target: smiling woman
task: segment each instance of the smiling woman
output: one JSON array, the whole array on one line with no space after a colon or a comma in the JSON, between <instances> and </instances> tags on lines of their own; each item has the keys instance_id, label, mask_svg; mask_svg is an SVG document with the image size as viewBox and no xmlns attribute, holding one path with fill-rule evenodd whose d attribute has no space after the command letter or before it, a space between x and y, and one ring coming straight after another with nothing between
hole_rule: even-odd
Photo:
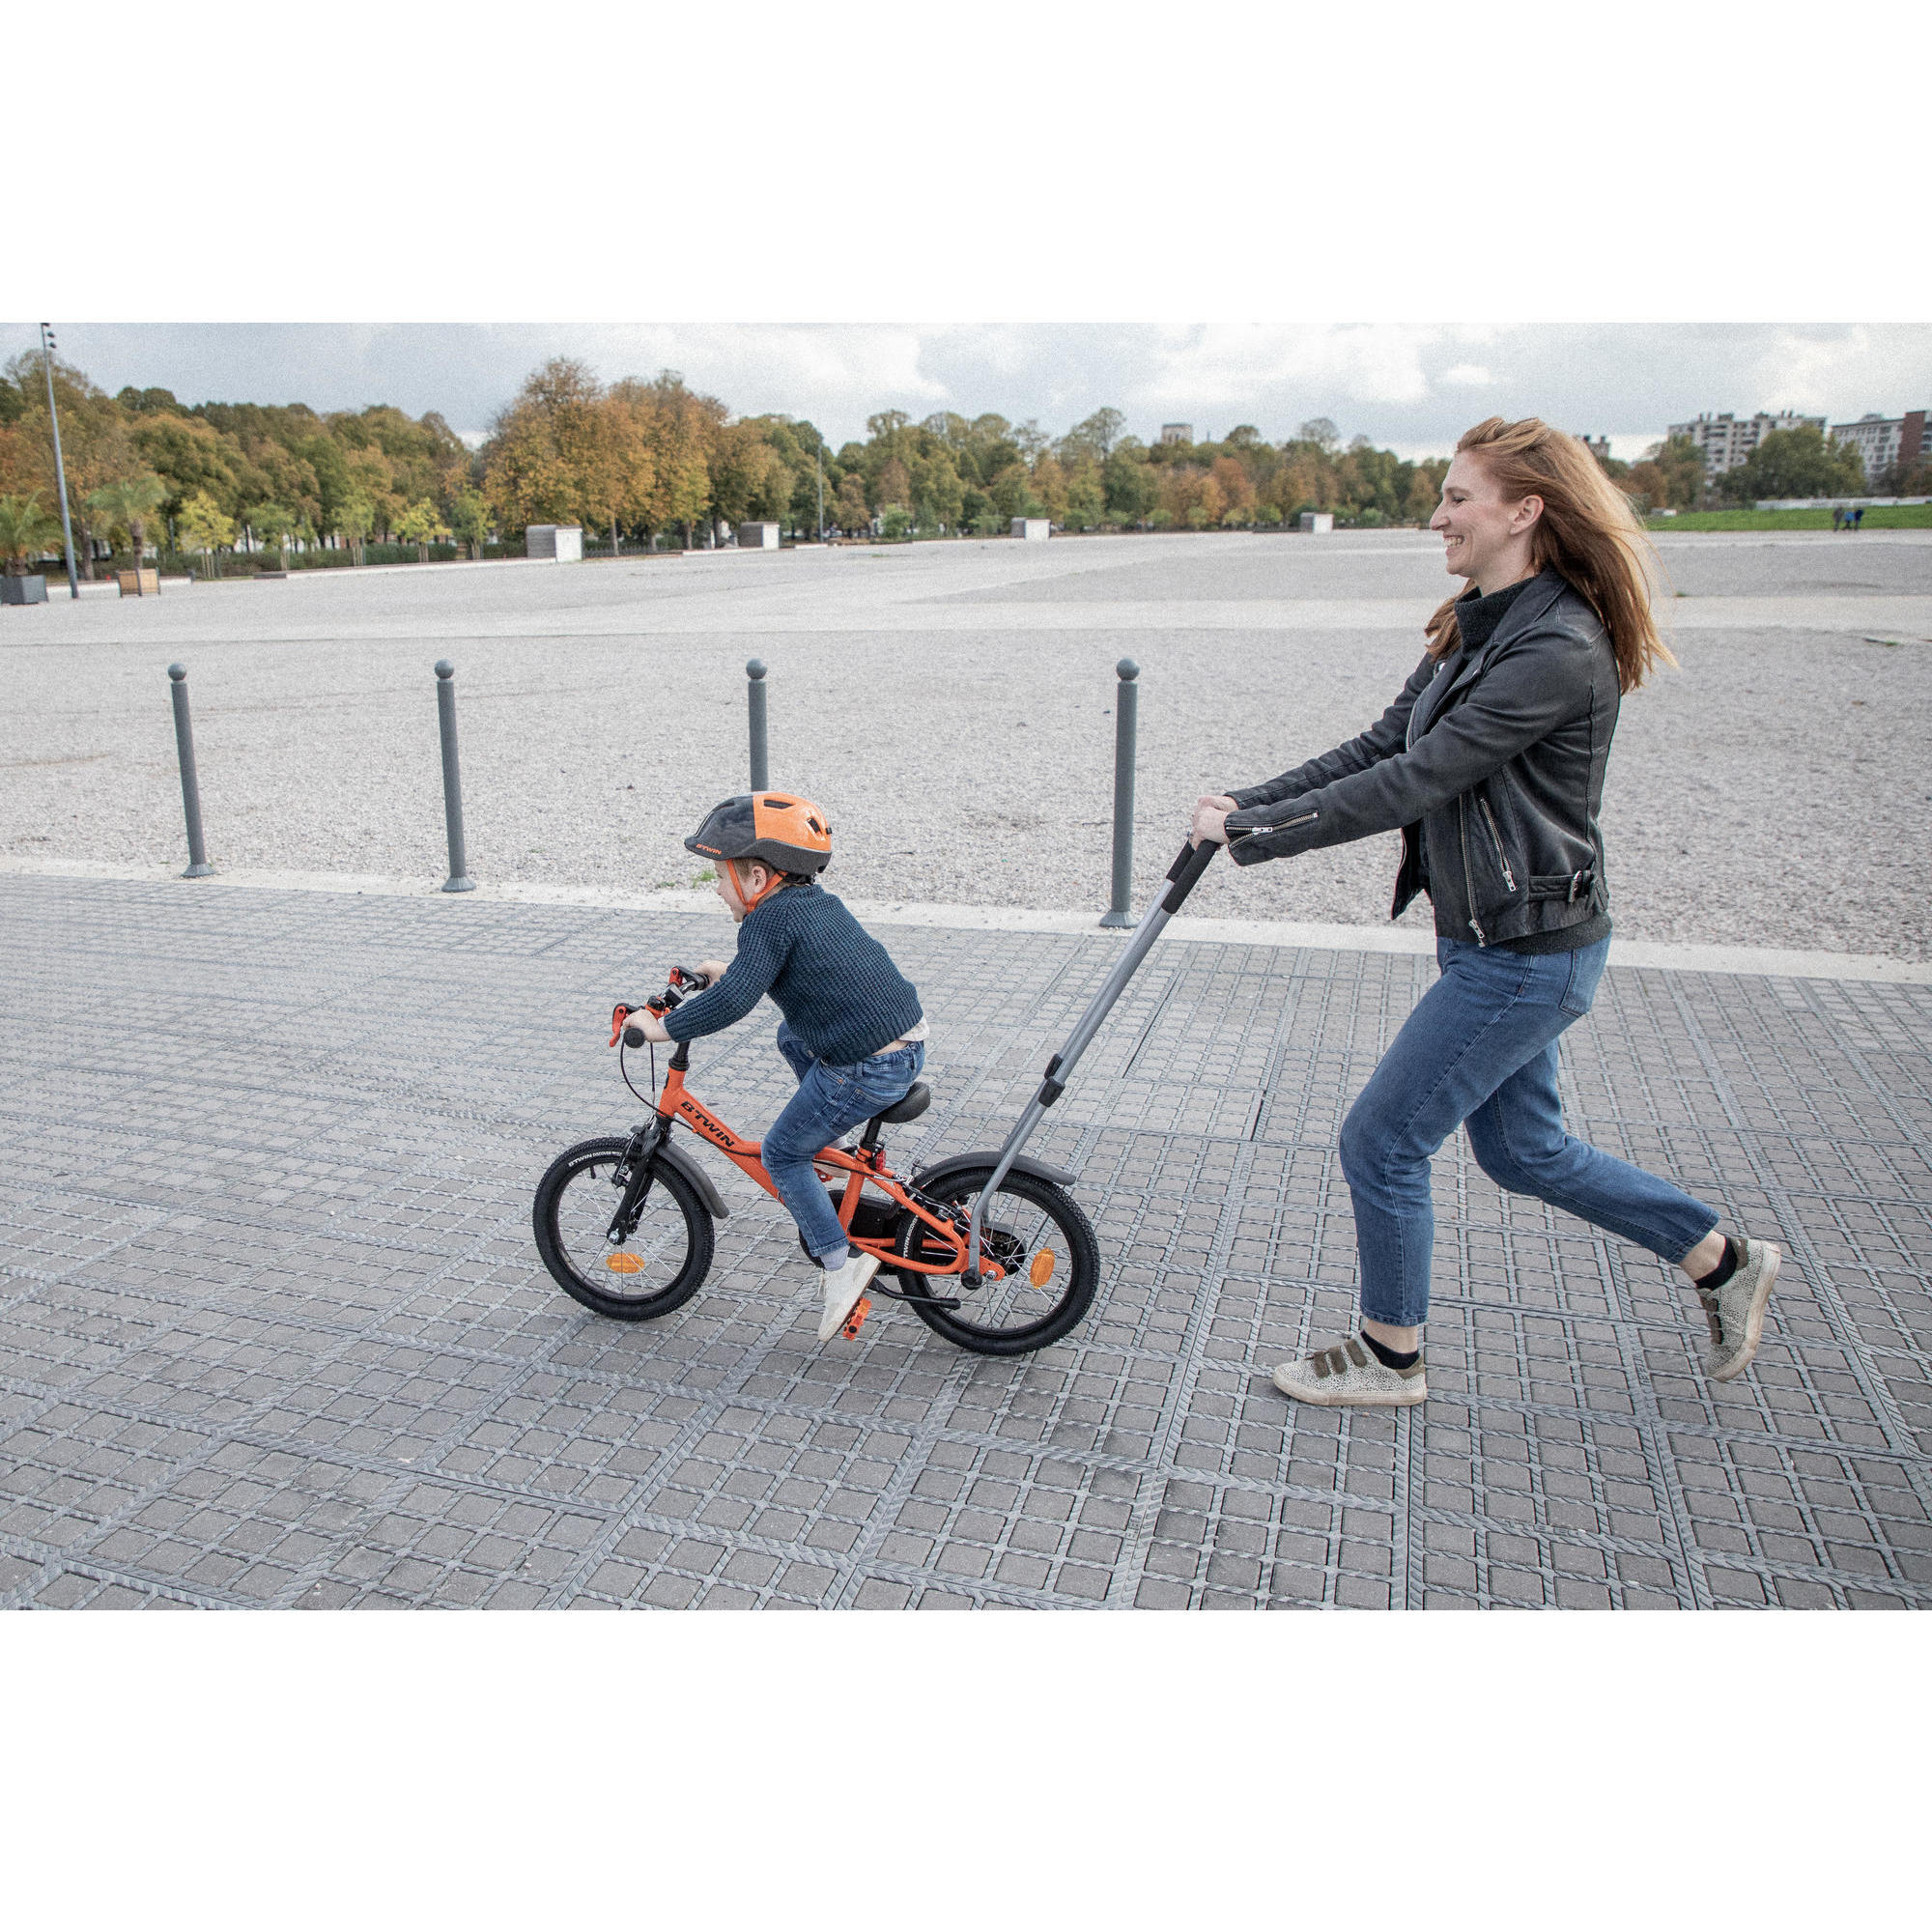
<instances>
[{"instance_id":1,"label":"smiling woman","mask_svg":"<svg viewBox=\"0 0 1932 1932\"><path fill-rule=\"evenodd\" d=\"M1422 1350L1434 1232L1429 1163L1460 1124L1484 1171L1501 1187L1534 1196L1661 1255L1691 1278L1711 1327L1707 1371L1719 1381L1739 1376L1754 1357L1780 1258L1774 1244L1720 1236L1717 1212L1677 1188L1566 1134L1557 1086L1558 1037L1592 1007L1611 935L1600 804L1620 697L1669 659L1650 617L1649 539L1583 444L1539 420L1487 419L1461 438L1430 526L1444 538L1446 571L1466 582L1429 620L1425 657L1381 720L1359 737L1260 786L1199 800L1193 836L1227 843L1240 867L1402 828L1405 849L1391 918L1425 891L1435 905L1440 978L1413 1010L1346 1119L1339 1148L1356 1222L1362 1313L1360 1335L1274 1370L1275 1384L1293 1399L1322 1406L1413 1406L1428 1396Z\"/></svg>"}]
</instances>

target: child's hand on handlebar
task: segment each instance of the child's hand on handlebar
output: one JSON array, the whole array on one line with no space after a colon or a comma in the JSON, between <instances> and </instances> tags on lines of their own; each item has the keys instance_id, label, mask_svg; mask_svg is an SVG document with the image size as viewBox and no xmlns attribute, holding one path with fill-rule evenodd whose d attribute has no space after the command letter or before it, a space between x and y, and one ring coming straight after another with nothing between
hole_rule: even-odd
<instances>
[{"instance_id":1,"label":"child's hand on handlebar","mask_svg":"<svg viewBox=\"0 0 1932 1932\"><path fill-rule=\"evenodd\" d=\"M633 1028L641 1033L646 1040L655 1043L668 1043L670 1038L661 1019L647 1010L640 1009L632 1012L627 1019L626 1034Z\"/></svg>"},{"instance_id":2,"label":"child's hand on handlebar","mask_svg":"<svg viewBox=\"0 0 1932 1932\"><path fill-rule=\"evenodd\" d=\"M1204 840L1220 845L1229 841L1226 821L1229 813L1238 809L1235 798L1225 795L1204 795L1198 799L1194 811L1189 841L1198 847Z\"/></svg>"},{"instance_id":3,"label":"child's hand on handlebar","mask_svg":"<svg viewBox=\"0 0 1932 1932\"><path fill-rule=\"evenodd\" d=\"M728 971L726 962L716 960L705 960L700 962L696 970L713 985Z\"/></svg>"}]
</instances>

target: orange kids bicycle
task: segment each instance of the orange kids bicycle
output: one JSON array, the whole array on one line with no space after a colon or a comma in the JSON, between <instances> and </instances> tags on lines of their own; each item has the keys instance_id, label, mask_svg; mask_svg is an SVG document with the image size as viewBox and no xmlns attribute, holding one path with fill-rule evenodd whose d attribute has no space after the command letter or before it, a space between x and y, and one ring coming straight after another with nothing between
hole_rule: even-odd
<instances>
[{"instance_id":1,"label":"orange kids bicycle","mask_svg":"<svg viewBox=\"0 0 1932 1932\"><path fill-rule=\"evenodd\" d=\"M852 1246L879 1257L883 1264L841 1332L855 1339L877 1294L903 1301L934 1331L972 1352L1008 1357L1042 1348L1065 1335L1089 1309L1099 1284L1098 1247L1088 1216L1066 1191L1075 1177L1012 1151L965 1153L916 1171L903 1181L887 1163L881 1129L918 1119L930 1104L930 1090L920 1082L897 1103L870 1120L857 1145L824 1149L815 1164ZM715 1258L715 1223L728 1211L702 1166L669 1136L682 1123L776 1198L757 1142L741 1137L687 1091L690 1042L676 1046L660 1090L652 1055L651 1094L635 1089L622 1056L645 1037L626 1021L637 1007L619 1003L612 1011L611 1038L626 1084L652 1111L630 1135L586 1140L557 1156L540 1180L532 1209L536 1245L551 1275L575 1300L603 1317L638 1321L669 1314L698 1292ZM675 967L663 993L643 1006L660 1015L710 983L702 974Z\"/></svg>"}]
</instances>

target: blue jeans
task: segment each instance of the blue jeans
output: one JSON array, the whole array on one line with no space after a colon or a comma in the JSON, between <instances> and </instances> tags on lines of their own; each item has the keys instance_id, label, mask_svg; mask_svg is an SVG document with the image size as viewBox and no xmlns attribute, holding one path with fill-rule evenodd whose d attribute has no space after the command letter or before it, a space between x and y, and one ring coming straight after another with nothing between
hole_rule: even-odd
<instances>
[{"instance_id":1,"label":"blue jeans","mask_svg":"<svg viewBox=\"0 0 1932 1932\"><path fill-rule=\"evenodd\" d=\"M925 1050L922 1041L847 1065L833 1065L814 1057L782 1021L777 1030L777 1045L798 1078L799 1088L763 1139L761 1160L811 1254L821 1264L836 1268L845 1261L850 1245L824 1185L813 1173L814 1156L843 1133L902 1099L919 1077Z\"/></svg>"},{"instance_id":2,"label":"blue jeans","mask_svg":"<svg viewBox=\"0 0 1932 1932\"><path fill-rule=\"evenodd\" d=\"M1433 1228L1430 1158L1460 1123L1483 1171L1502 1188L1541 1199L1677 1264L1719 1224L1717 1212L1673 1185L1566 1134L1557 1089L1557 1037L1590 1009L1607 956L1608 939L1575 952L1531 955L1447 939L1436 942L1440 978L1416 1006L1348 1115L1340 1140L1341 1162L1353 1199L1363 1315L1392 1326L1420 1325L1427 1318Z\"/></svg>"}]
</instances>

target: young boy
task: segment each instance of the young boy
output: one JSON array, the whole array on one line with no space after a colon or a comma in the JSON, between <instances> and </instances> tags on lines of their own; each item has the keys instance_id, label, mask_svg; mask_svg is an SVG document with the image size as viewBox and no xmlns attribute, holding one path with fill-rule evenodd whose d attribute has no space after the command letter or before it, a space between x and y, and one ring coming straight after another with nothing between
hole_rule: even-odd
<instances>
[{"instance_id":1,"label":"young boy","mask_svg":"<svg viewBox=\"0 0 1932 1932\"><path fill-rule=\"evenodd\" d=\"M684 844L716 864L718 893L741 927L735 960L701 962L711 986L660 1020L639 1014L634 1021L655 1041L684 1041L721 1031L746 1015L767 992L783 1014L776 1043L800 1082L797 1093L762 1140L762 1162L825 1276L819 1341L836 1336L878 1267L877 1258L852 1249L812 1163L819 1151L906 1095L923 1067L927 1028L916 990L842 904L814 882L831 858L830 828L820 808L794 795L763 792L727 798Z\"/></svg>"}]
</instances>

